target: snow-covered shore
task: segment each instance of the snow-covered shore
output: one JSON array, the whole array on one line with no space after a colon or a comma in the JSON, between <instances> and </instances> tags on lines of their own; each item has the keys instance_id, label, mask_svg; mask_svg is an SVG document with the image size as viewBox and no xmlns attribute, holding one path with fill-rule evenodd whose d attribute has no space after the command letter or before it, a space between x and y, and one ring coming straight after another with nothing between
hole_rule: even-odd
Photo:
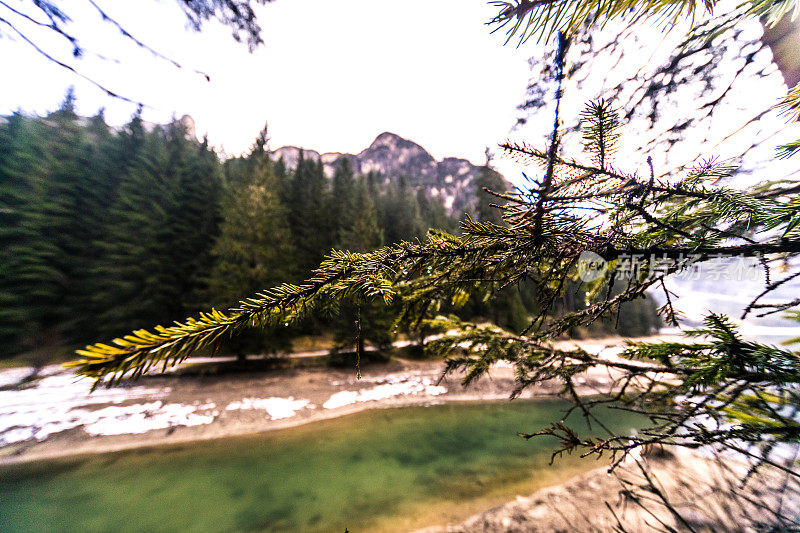
<instances>
[{"instance_id":1,"label":"snow-covered shore","mask_svg":"<svg viewBox=\"0 0 800 533\"><path fill-rule=\"evenodd\" d=\"M0 370L0 381L4 384L0 394L0 464L76 454L116 450L245 434L293 426L370 409L458 401L486 401L507 399L514 385L512 368L501 364L491 369L490 376L464 389L458 375L439 382L444 362L395 360L385 365L373 365L364 369L364 378L358 381L352 369L304 368L269 372L215 376L155 375L111 389L99 389L90 393L92 381L77 377L59 366L44 367L30 380L25 381L32 369ZM561 345L576 343L588 351L615 358L624 340L614 338L565 342ZM577 380L590 393L608 383L608 377L600 372L581 377ZM557 385L526 390L523 397L546 396L557 393Z\"/></svg>"}]
</instances>

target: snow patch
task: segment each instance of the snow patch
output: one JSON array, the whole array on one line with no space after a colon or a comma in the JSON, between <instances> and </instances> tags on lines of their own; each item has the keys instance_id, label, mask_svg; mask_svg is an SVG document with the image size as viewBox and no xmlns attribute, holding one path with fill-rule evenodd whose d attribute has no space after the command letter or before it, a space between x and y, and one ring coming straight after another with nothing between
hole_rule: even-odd
<instances>
[{"instance_id":1,"label":"snow patch","mask_svg":"<svg viewBox=\"0 0 800 533\"><path fill-rule=\"evenodd\" d=\"M196 411L207 411L215 408L215 404L211 403L198 406L173 403L164 405L160 400L146 404L138 404L124 407L112 406L92 412L89 416L95 416L98 420L85 426L84 430L88 433L94 435L104 435L139 434L158 429L164 429L177 426L193 426L209 424L213 422L218 412L206 413L200 413Z\"/></svg>"},{"instance_id":2,"label":"snow patch","mask_svg":"<svg viewBox=\"0 0 800 533\"><path fill-rule=\"evenodd\" d=\"M332 409L356 403L381 400L397 396L414 396L422 394L432 396L436 396L446 393L447 389L442 386L434 385L432 378L413 376L387 376L384 383L371 388L358 391L343 391L333 394L323 405L323 409Z\"/></svg>"},{"instance_id":3,"label":"snow patch","mask_svg":"<svg viewBox=\"0 0 800 533\"><path fill-rule=\"evenodd\" d=\"M268 398L245 398L240 401L234 401L226 407L226 411L239 410L261 409L266 411L271 420L289 418L295 415L297 411L306 407L313 408L313 406L309 405L309 400L303 399L296 400L292 397L287 398L273 397Z\"/></svg>"},{"instance_id":4,"label":"snow patch","mask_svg":"<svg viewBox=\"0 0 800 533\"><path fill-rule=\"evenodd\" d=\"M1 371L0 372L0 387L5 387L15 385L32 375L36 370L32 367L22 367L18 368L13 368Z\"/></svg>"},{"instance_id":5,"label":"snow patch","mask_svg":"<svg viewBox=\"0 0 800 533\"><path fill-rule=\"evenodd\" d=\"M171 389L165 387L157 388L140 386L109 389L99 389L89 395L93 380L84 378L79 378L57 366L44 368L39 374L42 379L32 382L30 386L17 390L0 391L0 446L7 444L31 439L42 440L54 433L93 423L98 422L104 410L89 410L85 406L109 404L120 404L126 401L142 399L152 400L166 397ZM135 406L128 406L123 409L128 409Z\"/></svg>"},{"instance_id":6,"label":"snow patch","mask_svg":"<svg viewBox=\"0 0 800 533\"><path fill-rule=\"evenodd\" d=\"M359 400L359 393L352 391L342 391L332 395L323 405L323 409L332 409L355 403Z\"/></svg>"},{"instance_id":7,"label":"snow patch","mask_svg":"<svg viewBox=\"0 0 800 533\"><path fill-rule=\"evenodd\" d=\"M20 390L0 391L0 446L34 439L40 442L55 433L81 427L90 435L107 435L134 434L177 426L194 426L211 423L218 414L213 403L187 405L175 403L164 404L162 400L172 391L166 387L149 387L139 386L97 390L90 394L93 380L77 377L57 366L43 369L39 374L43 378ZM149 400L143 403L119 405L132 400Z\"/></svg>"}]
</instances>

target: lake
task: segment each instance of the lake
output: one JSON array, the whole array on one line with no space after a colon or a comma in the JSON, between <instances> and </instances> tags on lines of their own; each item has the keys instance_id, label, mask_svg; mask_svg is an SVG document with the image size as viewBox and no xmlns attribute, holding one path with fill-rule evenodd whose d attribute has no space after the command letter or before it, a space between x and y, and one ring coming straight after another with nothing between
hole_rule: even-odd
<instances>
[{"instance_id":1,"label":"lake","mask_svg":"<svg viewBox=\"0 0 800 533\"><path fill-rule=\"evenodd\" d=\"M527 441L517 436L517 431L533 432L560 418L567 404L560 401L507 401L374 410L288 429L246 436L0 467L0 531L345 531L397 531L462 520L474 513L604 464L592 459L564 456L549 467L550 455L557 444L552 437L538 437ZM628 433L638 419L622 411L601 412L605 424L622 433ZM570 418L575 428L587 429L578 416Z\"/></svg>"}]
</instances>

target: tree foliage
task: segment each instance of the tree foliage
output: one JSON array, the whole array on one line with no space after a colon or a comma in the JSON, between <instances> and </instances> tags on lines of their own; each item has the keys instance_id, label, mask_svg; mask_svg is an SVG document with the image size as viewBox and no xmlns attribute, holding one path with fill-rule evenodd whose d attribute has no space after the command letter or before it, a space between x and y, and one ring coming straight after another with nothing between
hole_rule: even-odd
<instances>
[{"instance_id":1,"label":"tree foliage","mask_svg":"<svg viewBox=\"0 0 800 533\"><path fill-rule=\"evenodd\" d=\"M726 12L726 5L719 9L716 1L710 0L701 3L690 0L588 0L577 2L565 0L502 0L491 3L498 7L498 13L492 21L499 29L506 28L509 40L516 35L521 43L533 37L539 40L548 40L560 33L571 37L586 25L597 25L601 27L610 21L619 20L628 21L644 17L664 29L688 19L696 35L709 39L720 34L745 18L764 18L768 24L775 24L785 16L796 16L799 8L795 2L784 0L748 0L738 3L732 11ZM714 17L721 10L722 16Z\"/></svg>"}]
</instances>

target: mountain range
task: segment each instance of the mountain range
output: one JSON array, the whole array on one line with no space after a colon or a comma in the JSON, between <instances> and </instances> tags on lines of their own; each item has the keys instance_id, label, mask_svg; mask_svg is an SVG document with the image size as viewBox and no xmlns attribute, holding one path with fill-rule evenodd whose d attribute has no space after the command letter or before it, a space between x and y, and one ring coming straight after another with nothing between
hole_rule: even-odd
<instances>
[{"instance_id":1,"label":"mountain range","mask_svg":"<svg viewBox=\"0 0 800 533\"><path fill-rule=\"evenodd\" d=\"M439 199L450 213L457 214L472 210L476 201L475 180L481 172L483 167L477 166L465 159L450 157L437 161L420 145L389 132L384 132L377 136L370 146L358 154L351 154L334 152L321 154L317 151L290 146L281 147L271 152L274 160L282 159L289 169L295 167L302 151L304 157L322 161L326 176L332 177L338 160L343 157L349 160L356 174L366 174L370 172L378 172L382 174L387 184L404 176L407 185L415 189L423 189L428 197Z\"/></svg>"}]
</instances>

